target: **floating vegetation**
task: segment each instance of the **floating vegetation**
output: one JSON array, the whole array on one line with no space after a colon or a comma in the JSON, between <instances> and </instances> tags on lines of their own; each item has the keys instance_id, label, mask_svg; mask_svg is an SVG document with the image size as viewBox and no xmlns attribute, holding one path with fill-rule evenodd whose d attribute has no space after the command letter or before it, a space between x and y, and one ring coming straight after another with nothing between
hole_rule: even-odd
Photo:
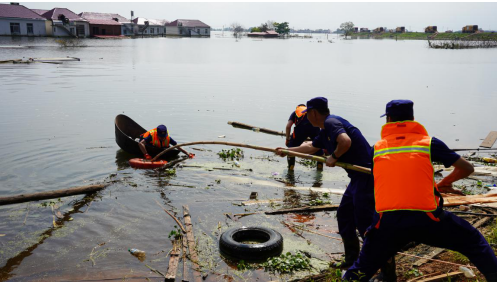
<instances>
[{"instance_id":1,"label":"floating vegetation","mask_svg":"<svg viewBox=\"0 0 497 283\"><path fill-rule=\"evenodd\" d=\"M168 238L172 238L177 240L181 238L181 231L175 224L174 228L176 229L171 230L168 236Z\"/></svg>"},{"instance_id":2,"label":"floating vegetation","mask_svg":"<svg viewBox=\"0 0 497 283\"><path fill-rule=\"evenodd\" d=\"M450 40L442 40L432 41L428 40L428 44L429 48L440 49L461 49L482 48L493 48L497 47L497 40L491 39L478 39L474 40L470 39L454 39Z\"/></svg>"},{"instance_id":3,"label":"floating vegetation","mask_svg":"<svg viewBox=\"0 0 497 283\"><path fill-rule=\"evenodd\" d=\"M314 168L317 167L317 161L313 160L303 159L298 159L298 161L297 162L302 165L310 168Z\"/></svg>"},{"instance_id":4,"label":"floating vegetation","mask_svg":"<svg viewBox=\"0 0 497 283\"><path fill-rule=\"evenodd\" d=\"M306 256L299 252L293 255L290 251L285 254L283 254L278 257L273 257L269 259L265 262L260 265L270 271L276 271L280 273L290 273L294 271L303 270L309 270L311 267L310 263L310 259Z\"/></svg>"},{"instance_id":5,"label":"floating vegetation","mask_svg":"<svg viewBox=\"0 0 497 283\"><path fill-rule=\"evenodd\" d=\"M70 38L68 39L58 39L54 41L59 45L59 47L67 48L68 47L86 47L82 40L78 39Z\"/></svg>"},{"instance_id":6,"label":"floating vegetation","mask_svg":"<svg viewBox=\"0 0 497 283\"><path fill-rule=\"evenodd\" d=\"M318 198L319 199L312 200L309 202L309 206L318 206L327 204L331 204L331 202L330 201L326 201Z\"/></svg>"},{"instance_id":7,"label":"floating vegetation","mask_svg":"<svg viewBox=\"0 0 497 283\"><path fill-rule=\"evenodd\" d=\"M220 155L218 156L224 160L238 160L243 158L244 157L244 153L242 149L238 148L231 148L233 149L226 150L222 150L216 154Z\"/></svg>"},{"instance_id":8,"label":"floating vegetation","mask_svg":"<svg viewBox=\"0 0 497 283\"><path fill-rule=\"evenodd\" d=\"M60 198L56 201L48 201L40 203L40 207L50 207L62 202Z\"/></svg>"}]
</instances>

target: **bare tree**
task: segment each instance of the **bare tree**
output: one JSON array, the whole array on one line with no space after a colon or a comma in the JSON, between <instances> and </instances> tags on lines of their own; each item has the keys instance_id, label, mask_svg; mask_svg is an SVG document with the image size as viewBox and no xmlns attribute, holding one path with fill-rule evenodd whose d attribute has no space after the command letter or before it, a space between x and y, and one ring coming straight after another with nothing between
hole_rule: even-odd
<instances>
[{"instance_id":1,"label":"bare tree","mask_svg":"<svg viewBox=\"0 0 497 283\"><path fill-rule=\"evenodd\" d=\"M268 31L269 30L275 30L276 27L274 25L275 21L271 20L268 20L266 23Z\"/></svg>"},{"instance_id":2,"label":"bare tree","mask_svg":"<svg viewBox=\"0 0 497 283\"><path fill-rule=\"evenodd\" d=\"M233 32L233 36L236 38L240 38L244 30L244 27L240 24L237 22L233 22L230 26Z\"/></svg>"},{"instance_id":3,"label":"bare tree","mask_svg":"<svg viewBox=\"0 0 497 283\"><path fill-rule=\"evenodd\" d=\"M344 31L345 37L345 38L349 35L351 35L354 29L354 25L353 22L345 22L340 25L340 29Z\"/></svg>"}]
</instances>

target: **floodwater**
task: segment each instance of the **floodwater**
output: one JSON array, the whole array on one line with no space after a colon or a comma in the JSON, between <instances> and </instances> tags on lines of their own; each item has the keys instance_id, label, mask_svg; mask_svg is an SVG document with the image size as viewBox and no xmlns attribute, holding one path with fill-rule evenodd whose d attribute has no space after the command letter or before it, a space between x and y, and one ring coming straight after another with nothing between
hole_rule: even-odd
<instances>
[{"instance_id":1,"label":"floodwater","mask_svg":"<svg viewBox=\"0 0 497 283\"><path fill-rule=\"evenodd\" d=\"M150 170L133 170L126 162L131 156L121 151L115 142L113 121L116 115L124 113L147 129L166 124L172 137L179 142L219 140L273 147L284 146L284 138L230 127L229 120L283 131L289 116L296 105L316 96L327 96L332 113L345 117L361 130L371 144L378 139L385 105L390 99L411 99L415 101L415 118L426 126L430 134L443 140L452 148L476 148L490 130L495 130L497 95L495 76L497 68L497 50L430 50L425 41L364 40L339 40L335 36L318 35L310 39L266 40L244 38L239 40L214 33L210 39L164 38L113 40L84 40L85 47L61 49L53 39L0 37L0 60L71 56L81 58L81 62L65 62L61 64L0 64L0 131L3 136L0 146L0 196L39 192L110 181L116 181L96 195L71 197L54 200L55 213L62 217L53 225L52 203L42 201L0 207L0 280L23 281L145 280L162 281L162 276L151 272L147 265L165 273L172 244L168 236L175 223L155 202L182 216L182 205L189 205L199 254L202 273L206 281L248 281L288 280L289 275L280 276L261 270L238 271L235 264L220 256L217 245L220 233L231 227L255 225L270 227L280 232L284 238L285 252L305 251L312 254L314 270L325 267L332 254L343 250L339 241L306 232L298 237L280 221L302 225L337 238L335 212L322 212L309 215L292 214L269 216L254 214L235 220L224 215L269 210L280 207L278 202L245 207L236 205L248 198L251 192L258 192L259 199L290 199L292 194L285 182L295 185L303 203L317 196L305 190L310 187L344 189L348 181L342 169L326 168L323 174L299 164L293 175L286 171L286 159L247 149L239 167L217 157L217 152L231 147L206 145L186 149L196 154L196 158L187 161L171 175ZM127 253L128 248L138 248L148 253L144 263ZM338 204L341 196L331 195L329 200ZM176 280L182 280L182 262ZM302 271L294 277L310 274Z\"/></svg>"}]
</instances>

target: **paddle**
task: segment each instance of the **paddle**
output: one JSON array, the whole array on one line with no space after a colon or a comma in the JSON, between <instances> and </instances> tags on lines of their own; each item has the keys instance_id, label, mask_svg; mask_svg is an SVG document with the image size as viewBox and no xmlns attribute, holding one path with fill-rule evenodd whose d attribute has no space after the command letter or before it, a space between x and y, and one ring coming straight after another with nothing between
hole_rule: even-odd
<instances>
[{"instance_id":1,"label":"paddle","mask_svg":"<svg viewBox=\"0 0 497 283\"><path fill-rule=\"evenodd\" d=\"M199 141L193 142L180 144L168 148L163 151L154 157L151 161L155 161L159 157L169 151L181 146L186 146L202 144L213 144L233 146L248 148L263 151L269 152L276 153L276 149L272 148L238 143L218 141ZM284 149L281 151L286 155L298 157L305 159L314 160L320 162L326 163L326 158L321 156L317 156L295 152ZM336 165L345 169L352 170L368 174L371 174L371 169L364 167L359 166L341 162L337 162Z\"/></svg>"}]
</instances>

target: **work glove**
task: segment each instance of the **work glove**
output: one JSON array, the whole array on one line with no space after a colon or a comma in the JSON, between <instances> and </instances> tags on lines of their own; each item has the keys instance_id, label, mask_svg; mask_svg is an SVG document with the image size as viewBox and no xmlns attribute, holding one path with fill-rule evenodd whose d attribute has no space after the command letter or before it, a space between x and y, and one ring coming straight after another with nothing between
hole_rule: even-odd
<instances>
[{"instance_id":1,"label":"work glove","mask_svg":"<svg viewBox=\"0 0 497 283\"><path fill-rule=\"evenodd\" d=\"M146 154L144 155L145 159L149 160L153 158L148 154Z\"/></svg>"},{"instance_id":2,"label":"work glove","mask_svg":"<svg viewBox=\"0 0 497 283\"><path fill-rule=\"evenodd\" d=\"M192 159L195 157L195 154L191 153L189 153L188 156L191 160Z\"/></svg>"}]
</instances>

